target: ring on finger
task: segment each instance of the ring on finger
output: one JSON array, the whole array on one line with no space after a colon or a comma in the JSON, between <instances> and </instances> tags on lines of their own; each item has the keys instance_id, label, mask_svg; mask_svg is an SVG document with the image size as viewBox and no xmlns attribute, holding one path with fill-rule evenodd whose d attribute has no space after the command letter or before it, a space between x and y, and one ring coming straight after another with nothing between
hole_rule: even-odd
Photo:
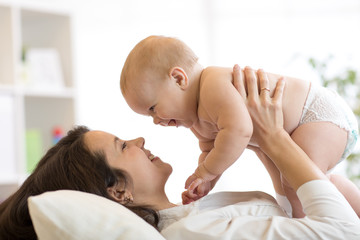
<instances>
[{"instance_id":1,"label":"ring on finger","mask_svg":"<svg viewBox=\"0 0 360 240\"><path fill-rule=\"evenodd\" d=\"M260 89L262 90L261 91L265 90L266 91L270 92L270 89L265 87Z\"/></svg>"}]
</instances>

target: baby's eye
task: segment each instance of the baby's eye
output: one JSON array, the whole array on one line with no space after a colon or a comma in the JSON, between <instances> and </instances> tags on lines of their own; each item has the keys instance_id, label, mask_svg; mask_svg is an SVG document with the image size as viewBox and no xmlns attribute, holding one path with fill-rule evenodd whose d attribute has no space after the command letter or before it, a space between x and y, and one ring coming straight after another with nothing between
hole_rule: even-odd
<instances>
[{"instance_id":1,"label":"baby's eye","mask_svg":"<svg viewBox=\"0 0 360 240\"><path fill-rule=\"evenodd\" d=\"M154 112L155 106L151 106L149 109L150 112Z\"/></svg>"},{"instance_id":2,"label":"baby's eye","mask_svg":"<svg viewBox=\"0 0 360 240\"><path fill-rule=\"evenodd\" d=\"M125 141L124 142L122 145L122 150L124 150L125 149L127 145Z\"/></svg>"}]
</instances>

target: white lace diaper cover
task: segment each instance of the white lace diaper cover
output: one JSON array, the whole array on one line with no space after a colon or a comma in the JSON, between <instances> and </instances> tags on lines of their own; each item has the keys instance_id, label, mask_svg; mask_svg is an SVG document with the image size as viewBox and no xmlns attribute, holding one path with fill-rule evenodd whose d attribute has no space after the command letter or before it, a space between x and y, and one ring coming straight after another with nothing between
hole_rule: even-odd
<instances>
[{"instance_id":1,"label":"white lace diaper cover","mask_svg":"<svg viewBox=\"0 0 360 240\"><path fill-rule=\"evenodd\" d=\"M311 84L307 99L303 109L303 112L300 121L299 126L306 123L313 122L323 122L321 121L331 122L348 132L348 136L347 143L345 150L339 162L347 158L353 150L356 144L358 136L358 124L356 118L354 114L350 108L342 98L335 92L329 89Z\"/></svg>"}]
</instances>

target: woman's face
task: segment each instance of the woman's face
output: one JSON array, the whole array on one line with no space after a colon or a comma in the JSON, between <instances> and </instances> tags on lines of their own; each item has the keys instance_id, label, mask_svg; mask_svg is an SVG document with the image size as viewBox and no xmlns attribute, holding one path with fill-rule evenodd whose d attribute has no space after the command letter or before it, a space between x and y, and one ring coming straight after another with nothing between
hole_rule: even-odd
<instances>
[{"instance_id":1,"label":"woman's face","mask_svg":"<svg viewBox=\"0 0 360 240\"><path fill-rule=\"evenodd\" d=\"M123 170L129 174L132 179L133 186L132 193L135 199L147 199L147 195L157 194L164 191L164 187L167 180L172 171L172 167L168 163L164 163L161 159L155 156L148 150L144 148L145 139L141 138L127 141L122 140L111 134L101 131L91 131L85 134L85 142L92 152L101 150L105 153L108 163L111 167Z\"/></svg>"}]
</instances>

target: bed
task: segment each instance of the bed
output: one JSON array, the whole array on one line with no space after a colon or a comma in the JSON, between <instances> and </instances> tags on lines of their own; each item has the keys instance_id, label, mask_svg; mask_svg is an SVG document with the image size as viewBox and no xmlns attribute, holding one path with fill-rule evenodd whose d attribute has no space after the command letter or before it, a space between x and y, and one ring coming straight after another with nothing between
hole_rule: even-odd
<instances>
[{"instance_id":1,"label":"bed","mask_svg":"<svg viewBox=\"0 0 360 240\"><path fill-rule=\"evenodd\" d=\"M78 191L62 190L47 192L37 196L30 197L28 201L29 211L34 227L39 239L49 239L56 240L65 239L69 240L82 239L127 239L155 240L174 239L178 240L187 239L205 240L212 239L216 240L223 239L238 239L239 235L243 239L360 239L360 220L346 200L338 191L335 186L328 181L320 180L313 180L304 184L298 189L297 193L303 204L307 217L300 219L293 219L282 216L283 212L275 201L270 201L257 197L257 202L249 201L250 205L241 200L238 204L226 204L228 198L222 192L216 203L224 203L222 207L207 211L210 206L205 199L216 198L216 193L207 196L196 202L201 204L195 204L199 208L193 208L195 213L189 212L188 216L172 223L160 233L131 211L117 203L105 198L95 195ZM186 208L187 204L178 208ZM176 210L172 207L169 211Z\"/></svg>"},{"instance_id":2,"label":"bed","mask_svg":"<svg viewBox=\"0 0 360 240\"><path fill-rule=\"evenodd\" d=\"M30 214L34 227L39 239L63 240L96 239L116 240L124 239L129 240L136 239L147 240L145 239L158 240L165 240L165 238L155 229L131 211L117 203L102 197L96 195L78 191L66 190L60 190L52 192L47 192L43 194L29 198L28 203Z\"/></svg>"}]
</instances>

